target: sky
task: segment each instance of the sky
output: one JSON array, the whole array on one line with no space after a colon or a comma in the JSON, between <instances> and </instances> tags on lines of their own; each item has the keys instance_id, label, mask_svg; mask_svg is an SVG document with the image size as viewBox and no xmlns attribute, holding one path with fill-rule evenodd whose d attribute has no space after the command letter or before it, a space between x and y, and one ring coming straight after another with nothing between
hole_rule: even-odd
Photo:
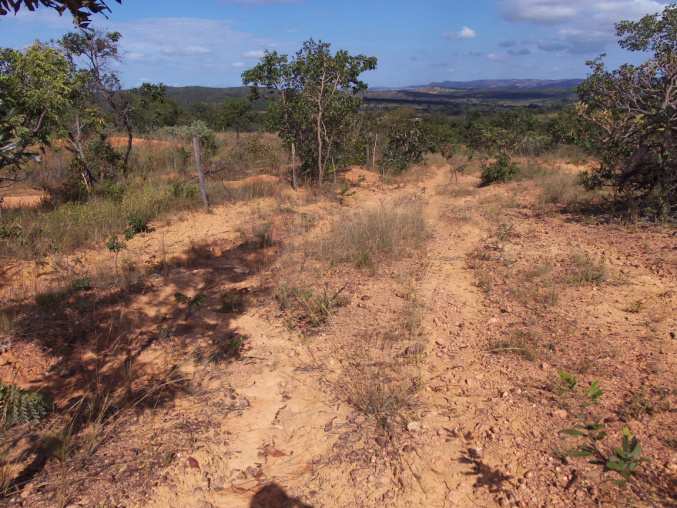
<instances>
[{"instance_id":1,"label":"sky","mask_svg":"<svg viewBox=\"0 0 677 508\"><path fill-rule=\"evenodd\" d=\"M378 57L378 69L363 76L370 86L408 86L448 80L459 81L482 79L562 79L586 77L585 61L607 52L606 62L611 66L638 61L643 56L625 52L617 47L613 26L615 22L661 11L670 0L421 0L414 2L406 0L196 0L123 0L122 6L110 1L112 11L107 17L95 16L93 27L122 32L120 73L126 86L136 86L144 82L163 83L174 86L241 86L241 73L254 65L265 49L293 55L304 40L312 37L331 43L333 48ZM37 40L47 41L73 29L69 16L60 17L50 9L42 8L35 13L23 11L16 15L0 17L0 47L22 48Z\"/></svg>"}]
</instances>

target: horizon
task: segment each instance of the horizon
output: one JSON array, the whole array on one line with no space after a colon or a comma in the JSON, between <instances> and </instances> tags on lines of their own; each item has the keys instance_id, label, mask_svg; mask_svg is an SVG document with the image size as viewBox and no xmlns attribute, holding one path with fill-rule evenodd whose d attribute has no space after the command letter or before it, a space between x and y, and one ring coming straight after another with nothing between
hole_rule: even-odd
<instances>
[{"instance_id":1,"label":"horizon","mask_svg":"<svg viewBox=\"0 0 677 508\"><path fill-rule=\"evenodd\" d=\"M255 64L266 49L293 55L304 40L313 38L331 42L333 50L341 49L378 57L379 66L364 77L371 88L404 88L446 81L583 79L587 74L586 61L606 53L606 62L612 67L641 61L644 55L627 52L617 46L613 27L615 22L661 11L669 0L569 0L486 0L450 7L446 1L435 0L420 6L397 0L384 7L372 2L365 5L350 1L339 5L319 0L206 0L188 16L178 0L164 2L150 1L140 5L124 0L122 5L111 3L108 17L94 15L92 27L122 32L122 60L118 69L126 87L135 87L144 82L162 83L174 87L198 86L223 88L242 86L240 74ZM35 12L0 17L0 47L23 48L36 40L49 41L73 29L70 19L43 8ZM162 7L162 15L154 11Z\"/></svg>"}]
</instances>

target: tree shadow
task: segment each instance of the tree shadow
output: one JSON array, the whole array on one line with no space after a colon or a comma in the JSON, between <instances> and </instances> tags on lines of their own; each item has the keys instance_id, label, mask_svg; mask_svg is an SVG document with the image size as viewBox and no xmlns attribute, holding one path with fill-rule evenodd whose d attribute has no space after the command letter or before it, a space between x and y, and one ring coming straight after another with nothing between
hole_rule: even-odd
<instances>
[{"instance_id":1,"label":"tree shadow","mask_svg":"<svg viewBox=\"0 0 677 508\"><path fill-rule=\"evenodd\" d=\"M502 492L504 483L511 480L511 476L489 466L483 462L477 452L473 449L468 449L464 455L459 460L459 462L472 465L472 471L464 474L470 476L477 476L474 486L475 488L486 487L493 493Z\"/></svg>"},{"instance_id":2,"label":"tree shadow","mask_svg":"<svg viewBox=\"0 0 677 508\"><path fill-rule=\"evenodd\" d=\"M299 499L289 497L282 487L275 483L271 483L260 489L253 497L250 504L250 508L312 508L312 506L305 503Z\"/></svg>"},{"instance_id":3,"label":"tree shadow","mask_svg":"<svg viewBox=\"0 0 677 508\"><path fill-rule=\"evenodd\" d=\"M267 289L246 287L249 279L275 259L276 245L257 249L248 242L224 249L214 244L191 247L179 257L136 284L95 289L68 288L2 308L17 316L13 324L13 344L20 348L22 343L36 345L51 361L50 369L31 380L31 389L46 393L57 403L51 421L68 421L73 433L77 433L95 419L104 423L123 411L132 411L139 414L148 409L156 410L168 406L181 394L191 393L190 381L183 376L175 363L149 366L141 356L151 348L172 352L165 358L191 358L198 363L222 364L239 359L248 339L239 334L232 321L246 312L251 302ZM39 426L27 448L10 466L34 458L15 478L9 490L17 492L44 470L57 445L52 436L41 436ZM3 442L15 445L23 437L26 442L26 428L18 427L3 435Z\"/></svg>"}]
</instances>

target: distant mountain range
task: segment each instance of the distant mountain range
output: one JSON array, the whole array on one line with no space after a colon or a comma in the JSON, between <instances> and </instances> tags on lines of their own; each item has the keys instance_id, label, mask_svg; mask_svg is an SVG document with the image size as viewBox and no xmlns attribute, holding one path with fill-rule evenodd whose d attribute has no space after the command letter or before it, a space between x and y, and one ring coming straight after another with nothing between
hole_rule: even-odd
<instances>
[{"instance_id":1,"label":"distant mountain range","mask_svg":"<svg viewBox=\"0 0 677 508\"><path fill-rule=\"evenodd\" d=\"M576 97L575 89L584 80L578 79L554 80L522 79L501 80L451 81L435 82L425 85L393 88L373 87L363 96L369 105L377 107L407 106L430 109L441 109L451 112L456 112L480 106L497 107L515 107L520 106L543 107L556 106L574 101ZM219 88L214 87L188 86L186 87L167 87L167 96L182 106L189 106L199 103L220 103L229 98L248 97L250 88L244 86ZM264 103L260 102L257 107L264 108Z\"/></svg>"},{"instance_id":2,"label":"distant mountain range","mask_svg":"<svg viewBox=\"0 0 677 508\"><path fill-rule=\"evenodd\" d=\"M584 80L580 79L548 80L529 79L504 79L500 80L451 81L434 82L427 85L411 87L406 87L407 89L438 88L449 89L472 90L511 89L531 90L548 89L574 89Z\"/></svg>"}]
</instances>

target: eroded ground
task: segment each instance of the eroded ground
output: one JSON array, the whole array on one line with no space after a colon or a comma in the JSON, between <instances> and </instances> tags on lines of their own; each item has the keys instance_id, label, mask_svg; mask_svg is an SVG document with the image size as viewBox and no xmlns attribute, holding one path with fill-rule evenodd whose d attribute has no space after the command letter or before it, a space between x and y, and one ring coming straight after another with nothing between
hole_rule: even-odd
<instances>
[{"instance_id":1,"label":"eroded ground","mask_svg":"<svg viewBox=\"0 0 677 508\"><path fill-rule=\"evenodd\" d=\"M52 417L39 428L15 428L5 448L3 481L14 489L4 501L11 506L298 507L608 506L673 506L676 501L675 334L677 330L677 236L668 226L611 224L542 205L532 181L478 189L476 176L454 174L447 166L427 168L421 177L384 184L356 170L348 176L354 185L338 199L285 192L277 197L179 217L129 242L126 269L117 275L110 253L96 249L40 266L8 265L2 271L4 308L12 323L4 327L1 379L28 388L49 390L62 410L86 403L92 406L78 421ZM379 207L421 207L428 233L423 243L391 259L332 264L314 254L314 245L332 226L355 211ZM595 421L608 435L596 443L597 459L610 457L627 425L639 439L645 461L625 486L618 486L619 475L590 459L567 457L567 451L586 444L586 438L562 435L562 430ZM29 291L57 285L65 270L73 280L83 273L113 276L117 284L89 287L36 304ZM593 381L603 393L590 395Z\"/></svg>"}]
</instances>

